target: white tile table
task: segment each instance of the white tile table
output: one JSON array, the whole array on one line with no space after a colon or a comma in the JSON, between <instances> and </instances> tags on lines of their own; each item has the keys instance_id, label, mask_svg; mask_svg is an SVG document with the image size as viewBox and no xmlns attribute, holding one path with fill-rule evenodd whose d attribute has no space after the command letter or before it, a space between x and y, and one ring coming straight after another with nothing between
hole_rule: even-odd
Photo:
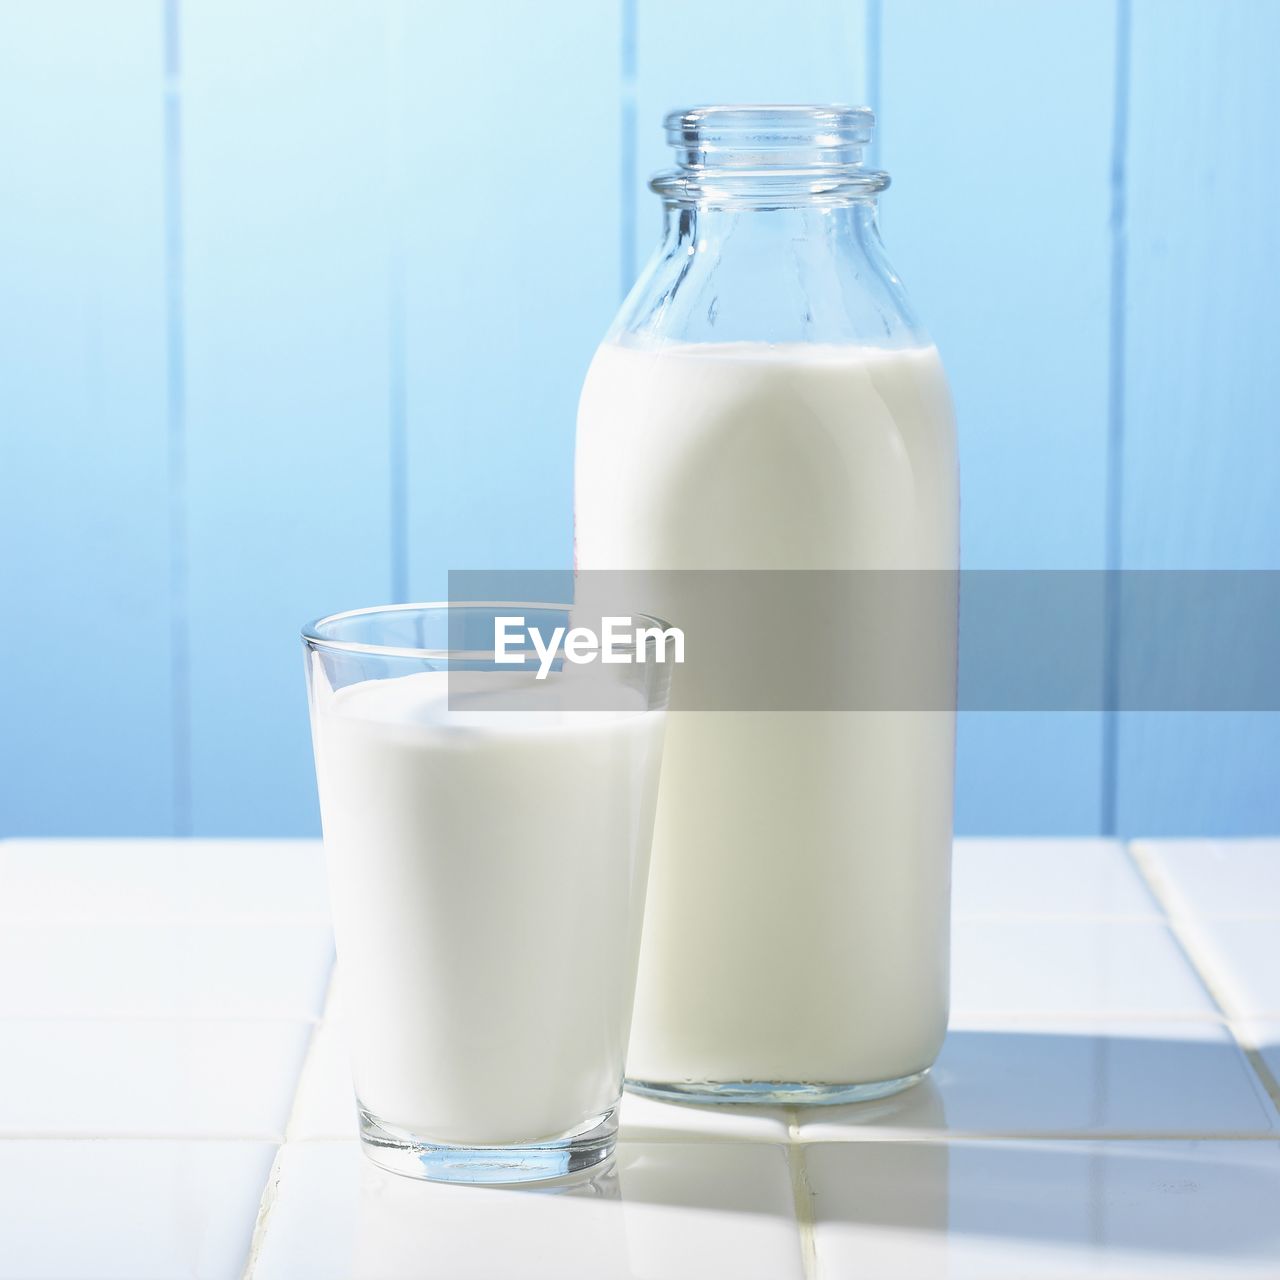
<instances>
[{"instance_id":1,"label":"white tile table","mask_svg":"<svg viewBox=\"0 0 1280 1280\"><path fill-rule=\"evenodd\" d=\"M0 853L0 1280L146 1280L184 1276L239 1280L512 1280L553 1276L561 1280L736 1280L1131 1277L1280 1277L1280 842L958 841L955 861L954 1023L942 1056L924 1085L878 1104L807 1111L704 1110L627 1097L615 1165L588 1185L553 1192L437 1187L385 1174L360 1156L345 1065L346 996L333 976L319 845L308 841L6 841Z\"/></svg>"}]
</instances>

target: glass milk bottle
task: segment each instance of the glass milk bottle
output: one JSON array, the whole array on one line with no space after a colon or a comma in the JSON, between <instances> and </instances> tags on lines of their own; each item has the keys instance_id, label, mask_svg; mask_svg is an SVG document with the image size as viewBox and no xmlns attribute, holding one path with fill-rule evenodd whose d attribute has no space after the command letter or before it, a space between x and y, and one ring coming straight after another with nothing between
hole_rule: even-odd
<instances>
[{"instance_id":1,"label":"glass milk bottle","mask_svg":"<svg viewBox=\"0 0 1280 1280\"><path fill-rule=\"evenodd\" d=\"M958 481L954 418L944 370L883 253L875 204L889 177L863 165L874 117L865 109L828 106L715 106L672 113L665 122L676 166L651 180L664 208L664 236L592 361L579 406L575 490L575 554L578 570L955 570L958 566ZM938 1054L947 1023L954 710L857 710L683 711L670 715L627 1075L635 1090L704 1101L837 1102L884 1096L917 1081ZM672 598L652 607L678 623L681 602ZM955 653L954 613L942 645Z\"/></svg>"}]
</instances>

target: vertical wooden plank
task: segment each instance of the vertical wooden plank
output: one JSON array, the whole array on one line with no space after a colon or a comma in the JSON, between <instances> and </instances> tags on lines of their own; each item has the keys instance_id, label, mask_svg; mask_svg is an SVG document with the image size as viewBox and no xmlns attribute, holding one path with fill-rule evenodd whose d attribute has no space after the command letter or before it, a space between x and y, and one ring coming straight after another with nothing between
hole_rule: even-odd
<instances>
[{"instance_id":1,"label":"vertical wooden plank","mask_svg":"<svg viewBox=\"0 0 1280 1280\"><path fill-rule=\"evenodd\" d=\"M565 568L571 563L573 438L580 381L617 305L620 30L618 3L570 0L552 7L486 1L466 5L406 7L403 40L405 99L400 124L403 139L406 386L410 595L443 599L450 568Z\"/></svg>"},{"instance_id":2,"label":"vertical wooden plank","mask_svg":"<svg viewBox=\"0 0 1280 1280\"><path fill-rule=\"evenodd\" d=\"M301 0L261 5L248 0L188 0L183 10L183 137L193 783L193 825L198 834L300 834L318 829L297 629L321 612L383 601L391 594L387 187L386 8L353 0L316 6Z\"/></svg>"},{"instance_id":3,"label":"vertical wooden plank","mask_svg":"<svg viewBox=\"0 0 1280 1280\"><path fill-rule=\"evenodd\" d=\"M882 13L880 157L895 183L882 201L885 243L949 367L959 418L962 486L962 555L965 568L1105 568L1109 338L1110 180L1116 18L1112 0L1030 5L1016 0L895 0ZM1086 833L1098 830L1102 795L1102 719L1099 714L973 713L960 717L956 824L963 833Z\"/></svg>"},{"instance_id":4,"label":"vertical wooden plank","mask_svg":"<svg viewBox=\"0 0 1280 1280\"><path fill-rule=\"evenodd\" d=\"M31 1L0 6L0 397L0 664L6 674L0 704L0 834L164 834L172 828L172 759L164 232L164 63L161 7L154 2L41 4Z\"/></svg>"},{"instance_id":5,"label":"vertical wooden plank","mask_svg":"<svg viewBox=\"0 0 1280 1280\"><path fill-rule=\"evenodd\" d=\"M706 0L693 6L678 0L638 0L636 108L638 170L635 180L635 263L641 267L657 245L661 224L660 204L644 185L652 173L671 166L671 155L661 123L665 113L678 108L717 103L824 103L865 104L868 92L870 53L867 38L867 0L808 0L802 4L772 0L746 5L730 0Z\"/></svg>"},{"instance_id":6,"label":"vertical wooden plank","mask_svg":"<svg viewBox=\"0 0 1280 1280\"><path fill-rule=\"evenodd\" d=\"M1280 569L1280 441L1275 407L1280 401L1280 367L1275 358L1275 290L1280 277L1280 241L1276 236L1275 123L1280 101L1274 54L1280 46L1280 8L1266 0L1207 5L1191 0L1133 0L1129 116L1122 554L1125 567L1139 569ZM1280 830L1280 716L1264 713L1125 713L1119 722L1117 783L1119 825L1126 834L1250 834Z\"/></svg>"}]
</instances>

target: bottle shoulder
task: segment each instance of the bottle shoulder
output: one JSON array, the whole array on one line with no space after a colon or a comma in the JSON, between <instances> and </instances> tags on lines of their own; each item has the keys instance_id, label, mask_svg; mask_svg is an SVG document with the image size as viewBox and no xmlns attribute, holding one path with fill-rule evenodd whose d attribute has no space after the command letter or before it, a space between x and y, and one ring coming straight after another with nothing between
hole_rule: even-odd
<instances>
[{"instance_id":1,"label":"bottle shoulder","mask_svg":"<svg viewBox=\"0 0 1280 1280\"><path fill-rule=\"evenodd\" d=\"M927 347L931 343L883 249L872 210L788 210L727 213L693 218L669 214L665 236L641 272L608 333L610 341L686 342L703 344L745 342L878 347L892 349Z\"/></svg>"}]
</instances>

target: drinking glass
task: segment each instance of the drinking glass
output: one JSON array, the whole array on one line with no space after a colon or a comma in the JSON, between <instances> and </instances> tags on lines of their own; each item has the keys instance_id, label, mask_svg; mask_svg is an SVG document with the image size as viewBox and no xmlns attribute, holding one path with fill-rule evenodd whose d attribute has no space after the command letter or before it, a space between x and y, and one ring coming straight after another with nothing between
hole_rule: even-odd
<instances>
[{"instance_id":1,"label":"drinking glass","mask_svg":"<svg viewBox=\"0 0 1280 1280\"><path fill-rule=\"evenodd\" d=\"M625 657L586 670L557 658L543 674L528 642L494 645L495 627L514 615L546 636L571 625L572 608L556 604L451 604L374 607L322 618L303 629L314 751L336 939L351 1038L355 1094L364 1151L376 1164L414 1177L453 1182L522 1182L556 1177L597 1166L613 1153L630 1021L671 671L640 631ZM635 615L636 626L665 624Z\"/></svg>"}]
</instances>

